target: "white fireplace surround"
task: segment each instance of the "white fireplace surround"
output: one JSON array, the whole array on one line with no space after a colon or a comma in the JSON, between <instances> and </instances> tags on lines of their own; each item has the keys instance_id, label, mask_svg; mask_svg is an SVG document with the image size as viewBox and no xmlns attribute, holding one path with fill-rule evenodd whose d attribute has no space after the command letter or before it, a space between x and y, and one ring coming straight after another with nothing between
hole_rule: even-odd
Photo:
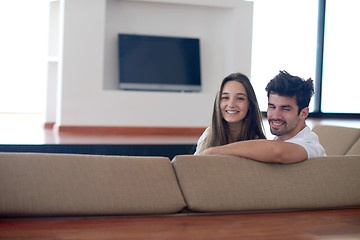
<instances>
[{"instance_id":1,"label":"white fireplace surround","mask_svg":"<svg viewBox=\"0 0 360 240\"><path fill-rule=\"evenodd\" d=\"M54 122L58 126L123 126L168 127L204 127L210 123L213 102L216 92L223 77L232 72L239 71L246 74L250 77L252 32L253 2L238 0L97 0L51 0L50 33L48 80L48 91L46 117L46 122ZM197 93L126 91L118 89L117 34L119 33L143 34L165 36L195 37L200 39L201 69L203 91Z\"/></svg>"}]
</instances>

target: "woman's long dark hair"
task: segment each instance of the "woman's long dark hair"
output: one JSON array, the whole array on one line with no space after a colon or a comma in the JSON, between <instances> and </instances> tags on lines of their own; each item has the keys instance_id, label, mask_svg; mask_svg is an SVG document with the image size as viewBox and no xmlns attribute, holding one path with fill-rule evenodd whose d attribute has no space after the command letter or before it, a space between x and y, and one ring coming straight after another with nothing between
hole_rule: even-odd
<instances>
[{"instance_id":1,"label":"woman's long dark hair","mask_svg":"<svg viewBox=\"0 0 360 240\"><path fill-rule=\"evenodd\" d=\"M213 110L212 120L209 132L204 142L200 151L202 151L210 147L223 145L231 143L229 135L230 135L228 123L224 119L221 114L220 104L221 96L224 86L227 82L232 81L237 81L241 83L244 87L246 91L248 97L249 103L249 107L248 112L242 122L241 127L240 133L235 140L235 142L238 141L258 139L264 139L266 138L263 131L262 117L259 108L256 96L253 88L247 76L241 73L232 73L224 78L217 93L214 103Z\"/></svg>"}]
</instances>

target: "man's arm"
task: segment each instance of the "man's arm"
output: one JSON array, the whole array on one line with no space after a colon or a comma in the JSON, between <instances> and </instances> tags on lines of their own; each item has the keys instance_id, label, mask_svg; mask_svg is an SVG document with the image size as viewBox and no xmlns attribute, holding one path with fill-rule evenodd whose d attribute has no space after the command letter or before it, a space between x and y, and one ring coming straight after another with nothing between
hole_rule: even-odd
<instances>
[{"instance_id":1,"label":"man's arm","mask_svg":"<svg viewBox=\"0 0 360 240\"><path fill-rule=\"evenodd\" d=\"M291 163L300 162L307 159L308 157L307 151L301 146L297 144L288 142L284 142L279 140L251 140L247 141L242 141L229 144L221 146L209 148L200 153L200 155L230 155L243 157L263 162Z\"/></svg>"}]
</instances>

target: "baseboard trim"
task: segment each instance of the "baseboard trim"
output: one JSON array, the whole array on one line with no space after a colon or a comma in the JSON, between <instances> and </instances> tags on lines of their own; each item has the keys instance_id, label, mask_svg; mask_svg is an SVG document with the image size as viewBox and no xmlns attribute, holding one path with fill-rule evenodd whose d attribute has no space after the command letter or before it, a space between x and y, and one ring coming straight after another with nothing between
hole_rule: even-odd
<instances>
[{"instance_id":1,"label":"baseboard trim","mask_svg":"<svg viewBox=\"0 0 360 240\"><path fill-rule=\"evenodd\" d=\"M206 128L204 127L128 127L120 126L122 127L116 126L56 126L55 124L54 129L60 134L68 134L91 135L164 135L169 136L167 135L190 136L199 136L203 133Z\"/></svg>"},{"instance_id":2,"label":"baseboard trim","mask_svg":"<svg viewBox=\"0 0 360 240\"><path fill-rule=\"evenodd\" d=\"M47 129L53 129L55 124L55 122L47 122L44 124L44 128Z\"/></svg>"}]
</instances>

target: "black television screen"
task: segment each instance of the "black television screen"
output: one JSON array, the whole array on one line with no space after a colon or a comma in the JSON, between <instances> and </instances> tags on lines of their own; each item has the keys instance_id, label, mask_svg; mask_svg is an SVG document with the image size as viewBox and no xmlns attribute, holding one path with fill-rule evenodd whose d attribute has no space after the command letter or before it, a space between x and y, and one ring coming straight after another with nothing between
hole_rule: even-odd
<instances>
[{"instance_id":1,"label":"black television screen","mask_svg":"<svg viewBox=\"0 0 360 240\"><path fill-rule=\"evenodd\" d=\"M177 91L201 91L200 46L199 39L195 38L189 38L171 37L123 34L119 34L118 38L120 89L133 90Z\"/></svg>"}]
</instances>

